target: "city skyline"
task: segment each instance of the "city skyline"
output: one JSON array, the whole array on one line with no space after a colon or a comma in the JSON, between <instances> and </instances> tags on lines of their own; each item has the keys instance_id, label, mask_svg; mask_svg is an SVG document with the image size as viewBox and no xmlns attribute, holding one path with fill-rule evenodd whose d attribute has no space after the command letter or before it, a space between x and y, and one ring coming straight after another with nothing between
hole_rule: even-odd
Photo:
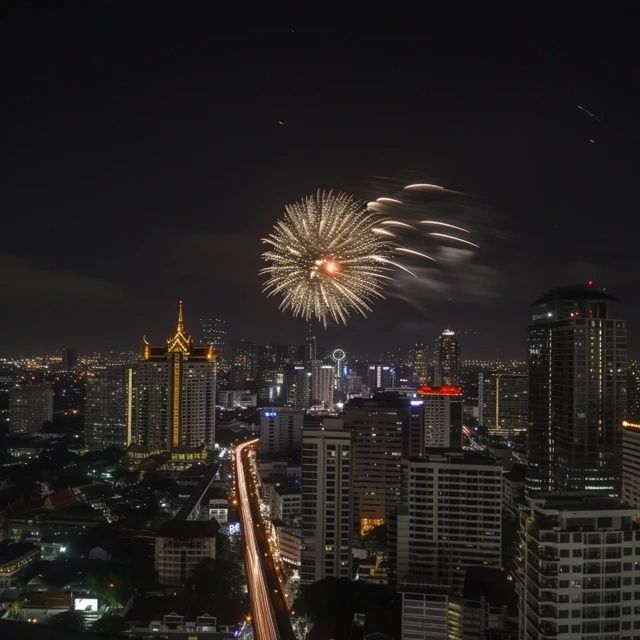
<instances>
[{"instance_id":1,"label":"city skyline","mask_svg":"<svg viewBox=\"0 0 640 640\"><path fill-rule=\"evenodd\" d=\"M0 153L5 198L0 250L0 624L0 637L197 638L201 640L530 640L640 640L640 306L636 278L637 147L640 141L640 46L634 12L615 6L532 5L355 9L300 6L294 11L143 2L131 3L13 3L3 11L2 117L7 132Z\"/></svg>"},{"instance_id":2,"label":"city skyline","mask_svg":"<svg viewBox=\"0 0 640 640\"><path fill-rule=\"evenodd\" d=\"M6 227L0 252L3 291L10 313L0 318L0 353L40 351L72 343L82 351L134 345L141 330L161 335L165 326L160 311L184 297L194 317L226 317L230 333L262 343L305 333L306 325L279 313L276 301L263 299L258 273L262 238L289 203L318 188L343 189L364 200L392 193L408 179L431 182L470 194L472 203L460 214L472 218L480 232L478 256L462 269L443 267L431 288L419 286L378 304L368 319L353 318L347 329L328 329L327 340L356 345L391 341L391 327L401 330L412 344L450 325L463 338L470 355L523 355L529 303L557 283L573 284L592 278L621 297L632 335L640 304L635 298L632 234L626 233L625 211L634 210L633 146L638 137L637 96L627 90L635 44L624 21L561 8L549 14L539 8L501 17L432 13L430 31L402 20L359 17L359 25L298 15L255 22L231 13L215 17L234 26L223 36L203 14L202 20L128 8L126 20L89 8L83 11L42 12L35 20L26 8L8 11L5 39L14 56L3 77L8 90L2 113L11 124L3 164L7 181ZM329 32L336 35L330 52L314 45ZM37 146L23 144L27 132L38 140ZM380 37L392 47L371 47ZM597 229L597 233L576 235L576 229ZM311 88L317 84L330 88L322 94Z\"/></svg>"}]
</instances>

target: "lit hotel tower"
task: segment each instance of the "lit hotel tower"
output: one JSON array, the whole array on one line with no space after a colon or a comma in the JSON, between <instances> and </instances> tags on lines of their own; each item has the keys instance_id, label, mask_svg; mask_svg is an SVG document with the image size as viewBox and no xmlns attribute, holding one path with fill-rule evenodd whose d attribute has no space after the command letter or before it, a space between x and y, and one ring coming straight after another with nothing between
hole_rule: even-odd
<instances>
[{"instance_id":1,"label":"lit hotel tower","mask_svg":"<svg viewBox=\"0 0 640 640\"><path fill-rule=\"evenodd\" d=\"M447 329L436 339L434 350L434 369L433 386L449 385L459 385L460 357L460 348L454 332Z\"/></svg>"},{"instance_id":2,"label":"lit hotel tower","mask_svg":"<svg viewBox=\"0 0 640 640\"><path fill-rule=\"evenodd\" d=\"M176 452L199 447L214 448L215 433L216 358L213 346L194 346L191 337L185 333L182 302L180 302L176 331L163 347L151 346L145 339L140 359L134 368L129 407L129 418L131 442L149 451L166 450Z\"/></svg>"},{"instance_id":3,"label":"lit hotel tower","mask_svg":"<svg viewBox=\"0 0 640 640\"><path fill-rule=\"evenodd\" d=\"M625 321L612 318L611 308L614 297L589 283L552 290L534 302L533 319L529 329L529 427L528 438L529 460L526 488L529 493L537 491L602 491L611 495L620 495L621 429L626 404L625 373L627 361L627 338Z\"/></svg>"}]
</instances>

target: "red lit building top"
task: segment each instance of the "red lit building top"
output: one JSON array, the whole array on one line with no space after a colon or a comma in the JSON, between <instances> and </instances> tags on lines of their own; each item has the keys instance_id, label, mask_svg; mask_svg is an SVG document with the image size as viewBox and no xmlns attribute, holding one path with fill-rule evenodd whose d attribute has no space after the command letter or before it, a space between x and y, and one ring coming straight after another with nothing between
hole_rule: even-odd
<instances>
[{"instance_id":1,"label":"red lit building top","mask_svg":"<svg viewBox=\"0 0 640 640\"><path fill-rule=\"evenodd\" d=\"M433 386L427 385L421 385L417 390L418 395L434 395L457 396L463 396L462 390L460 387L452 385Z\"/></svg>"}]
</instances>

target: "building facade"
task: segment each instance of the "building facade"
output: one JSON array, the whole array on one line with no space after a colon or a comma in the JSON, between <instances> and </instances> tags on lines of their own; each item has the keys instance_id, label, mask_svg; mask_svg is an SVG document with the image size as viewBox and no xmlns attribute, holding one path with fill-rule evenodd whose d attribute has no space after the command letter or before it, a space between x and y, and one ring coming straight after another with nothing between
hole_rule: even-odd
<instances>
[{"instance_id":1,"label":"building facade","mask_svg":"<svg viewBox=\"0 0 640 640\"><path fill-rule=\"evenodd\" d=\"M640 510L640 423L626 420L623 423L622 439L623 443L622 448L622 499L628 505Z\"/></svg>"},{"instance_id":2,"label":"building facade","mask_svg":"<svg viewBox=\"0 0 640 640\"><path fill-rule=\"evenodd\" d=\"M314 361L311 367L311 401L313 405L320 406L326 409L334 407L334 377L335 373L334 368L330 365L326 365L319 361Z\"/></svg>"},{"instance_id":3,"label":"building facade","mask_svg":"<svg viewBox=\"0 0 640 640\"><path fill-rule=\"evenodd\" d=\"M291 407L268 407L260 410L260 438L258 449L260 455L292 455L300 451L302 439L302 429L305 410Z\"/></svg>"},{"instance_id":4,"label":"building facade","mask_svg":"<svg viewBox=\"0 0 640 640\"><path fill-rule=\"evenodd\" d=\"M380 394L370 399L353 399L344 408L343 413L345 426L353 432L353 471L352 475L354 520L355 530L364 535L374 527L384 524L395 510L400 501L400 487L402 475L401 461L403 444L403 427L407 418L407 403L398 398L391 397L386 394Z\"/></svg>"},{"instance_id":5,"label":"building facade","mask_svg":"<svg viewBox=\"0 0 640 640\"><path fill-rule=\"evenodd\" d=\"M463 586L466 568L474 566L501 567L501 526L502 468L478 453L449 450L431 450L421 459L403 460L402 503L397 515L397 574L399 582L418 583L432 587L442 587L453 593L460 592Z\"/></svg>"},{"instance_id":6,"label":"building facade","mask_svg":"<svg viewBox=\"0 0 640 640\"><path fill-rule=\"evenodd\" d=\"M600 490L610 495L620 495L621 425L626 407L625 379L627 359L627 338L625 321L613 318L612 307L615 298L602 289L584 285L552 290L534 303L533 321L529 328L529 415L527 492Z\"/></svg>"},{"instance_id":7,"label":"building facade","mask_svg":"<svg viewBox=\"0 0 640 640\"><path fill-rule=\"evenodd\" d=\"M216 549L215 542L219 526L215 520L169 520L162 525L156 534L155 547L155 566L160 584L173 586L184 585L188 578L192 577L195 568L204 558L215 558Z\"/></svg>"},{"instance_id":8,"label":"building facade","mask_svg":"<svg viewBox=\"0 0 640 640\"><path fill-rule=\"evenodd\" d=\"M442 333L436 340L434 350L434 367L433 386L450 385L458 386L460 383L460 346L452 330L446 329Z\"/></svg>"},{"instance_id":9,"label":"building facade","mask_svg":"<svg viewBox=\"0 0 640 640\"><path fill-rule=\"evenodd\" d=\"M308 584L326 577L351 578L352 528L352 509L351 486L353 449L351 432L344 428L343 420L325 419L322 428L305 428L303 432L302 463L302 552L301 583Z\"/></svg>"},{"instance_id":10,"label":"building facade","mask_svg":"<svg viewBox=\"0 0 640 640\"><path fill-rule=\"evenodd\" d=\"M41 429L44 424L53 420L53 391L50 382L41 382L43 383L25 384L12 388L9 393L9 414L10 432L15 433L30 433Z\"/></svg>"},{"instance_id":11,"label":"building facade","mask_svg":"<svg viewBox=\"0 0 640 640\"><path fill-rule=\"evenodd\" d=\"M523 514L523 555L518 583L520 599L520 640L537 640L543 638L556 638L560 640L576 640L594 638L632 639L640 635L640 590L640 530L634 519L637 512L616 499L540 494L540 499L534 500L529 513Z\"/></svg>"},{"instance_id":12,"label":"building facade","mask_svg":"<svg viewBox=\"0 0 640 640\"><path fill-rule=\"evenodd\" d=\"M486 427L489 436L508 437L519 434L526 433L528 422L528 374L495 372L489 373L479 373L478 395L479 425Z\"/></svg>"},{"instance_id":13,"label":"building facade","mask_svg":"<svg viewBox=\"0 0 640 640\"><path fill-rule=\"evenodd\" d=\"M429 383L429 363L427 346L423 343L416 343L412 348L410 357L411 375L411 382L416 386Z\"/></svg>"},{"instance_id":14,"label":"building facade","mask_svg":"<svg viewBox=\"0 0 640 640\"><path fill-rule=\"evenodd\" d=\"M256 380L257 374L257 349L255 343L242 339L230 341L231 355L230 364L229 383L232 388L237 388L244 387L248 381L252 381Z\"/></svg>"},{"instance_id":15,"label":"building facade","mask_svg":"<svg viewBox=\"0 0 640 640\"><path fill-rule=\"evenodd\" d=\"M382 363L371 363L368 367L368 386L371 393L378 391L383 391L395 387L395 371L393 365Z\"/></svg>"},{"instance_id":16,"label":"building facade","mask_svg":"<svg viewBox=\"0 0 640 640\"><path fill-rule=\"evenodd\" d=\"M124 447L130 443L130 434L127 409L129 385L133 375L132 367L116 365L99 368L89 373L86 382L85 425L85 446L90 450L103 449L113 445Z\"/></svg>"},{"instance_id":17,"label":"building facade","mask_svg":"<svg viewBox=\"0 0 640 640\"><path fill-rule=\"evenodd\" d=\"M140 359L133 369L129 402L129 419L131 426L131 443L152 450L162 449L171 451L204 446L213 448L215 439L216 362L215 351L211 345L203 347L194 346L191 337L185 333L182 303L180 303L176 332L163 347L153 347L145 340Z\"/></svg>"},{"instance_id":18,"label":"building facade","mask_svg":"<svg viewBox=\"0 0 640 640\"><path fill-rule=\"evenodd\" d=\"M303 366L294 366L292 371L289 374L290 384L287 386L288 390L288 403L297 408L307 408L310 406L311 386L311 373Z\"/></svg>"},{"instance_id":19,"label":"building facade","mask_svg":"<svg viewBox=\"0 0 640 640\"><path fill-rule=\"evenodd\" d=\"M461 388L453 385L445 385L437 387L424 385L417 389L417 395L423 402L423 427L424 447L428 449L434 447L443 448L462 449L463 410L464 406L463 396Z\"/></svg>"}]
</instances>

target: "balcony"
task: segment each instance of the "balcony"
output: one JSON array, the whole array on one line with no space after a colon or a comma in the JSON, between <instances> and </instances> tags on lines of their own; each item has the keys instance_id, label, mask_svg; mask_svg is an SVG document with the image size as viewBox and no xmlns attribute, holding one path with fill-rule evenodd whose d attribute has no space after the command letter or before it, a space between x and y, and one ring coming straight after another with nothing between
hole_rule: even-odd
<instances>
[{"instance_id":1,"label":"balcony","mask_svg":"<svg viewBox=\"0 0 640 640\"><path fill-rule=\"evenodd\" d=\"M550 606L546 605L542 605L539 609L539 613L538 615L542 618L550 618L554 619L557 618L557 611L555 607Z\"/></svg>"},{"instance_id":2,"label":"balcony","mask_svg":"<svg viewBox=\"0 0 640 640\"><path fill-rule=\"evenodd\" d=\"M546 577L554 577L558 575L558 569L557 565L553 564L549 564L541 563L540 570L539 568L540 573Z\"/></svg>"}]
</instances>

